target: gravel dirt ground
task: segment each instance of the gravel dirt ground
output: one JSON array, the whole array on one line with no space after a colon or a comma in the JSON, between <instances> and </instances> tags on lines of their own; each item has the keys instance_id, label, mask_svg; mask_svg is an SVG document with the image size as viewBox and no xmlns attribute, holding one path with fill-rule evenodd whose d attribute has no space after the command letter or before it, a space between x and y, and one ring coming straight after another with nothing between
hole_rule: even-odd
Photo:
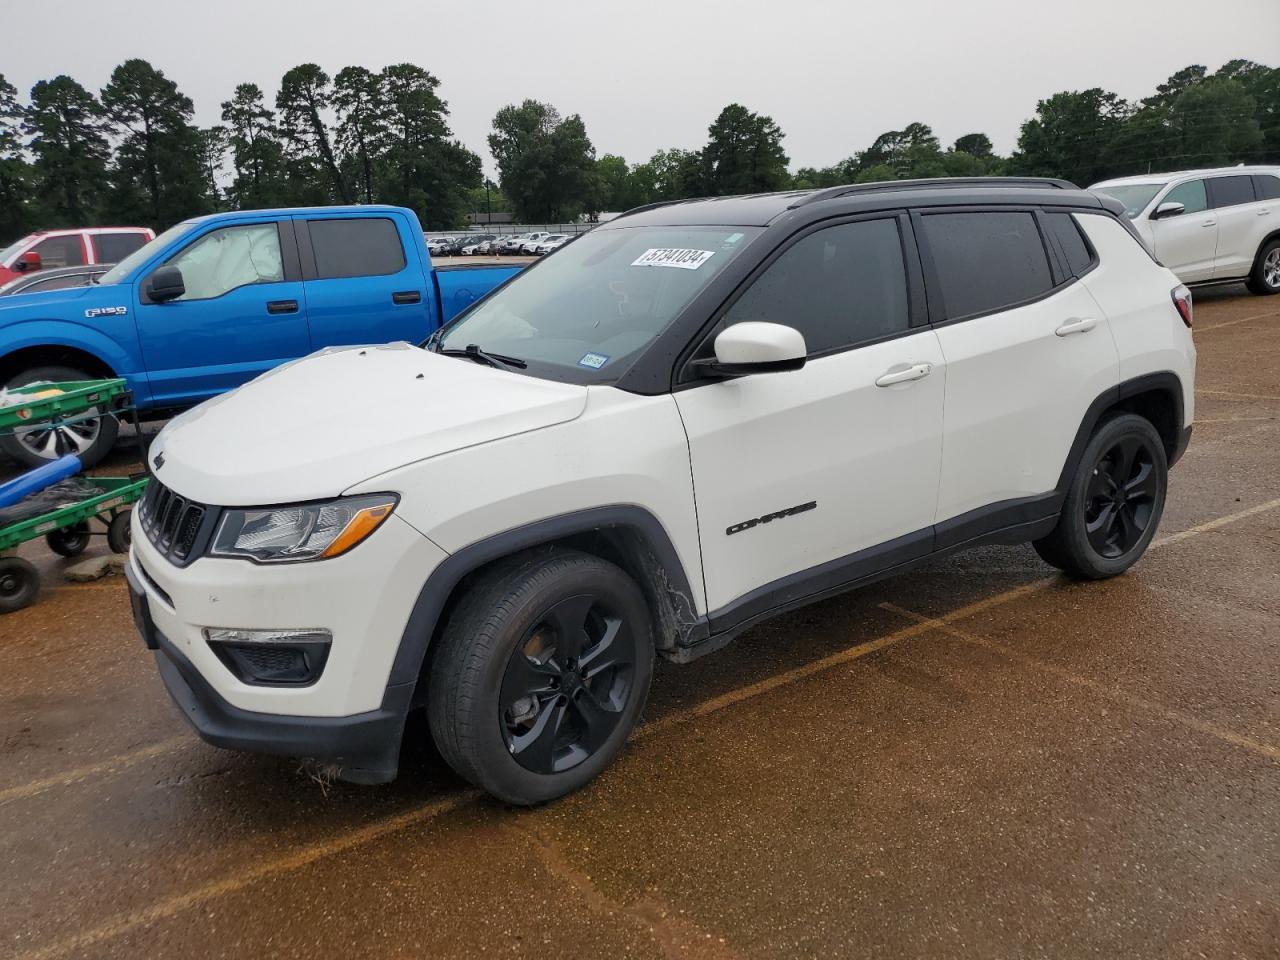
<instances>
[{"instance_id":1,"label":"gravel dirt ground","mask_svg":"<svg viewBox=\"0 0 1280 960\"><path fill-rule=\"evenodd\" d=\"M542 809L518 811L479 796L442 766L421 723L412 725L398 782L378 789L316 782L288 761L219 751L188 732L133 629L121 577L76 586L60 582L64 562L39 545L22 551L44 570L46 589L35 606L0 620L0 957L618 957L1278 957L1280 949L1280 302L1225 288L1197 293L1198 419L1189 453L1173 472L1168 509L1152 552L1126 577L1084 585L1059 578L1026 547L971 551L756 627L725 650L683 668L660 664L644 724L616 764L580 793ZM127 447L107 469L128 470Z\"/></svg>"}]
</instances>

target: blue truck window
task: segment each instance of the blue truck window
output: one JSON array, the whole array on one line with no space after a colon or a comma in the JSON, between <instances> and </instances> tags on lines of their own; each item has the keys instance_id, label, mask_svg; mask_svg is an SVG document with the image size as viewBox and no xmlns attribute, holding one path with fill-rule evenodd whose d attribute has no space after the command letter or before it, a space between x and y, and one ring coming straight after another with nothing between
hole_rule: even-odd
<instances>
[{"instance_id":1,"label":"blue truck window","mask_svg":"<svg viewBox=\"0 0 1280 960\"><path fill-rule=\"evenodd\" d=\"M278 229L274 223L222 228L209 233L173 258L170 263L181 270L186 291L180 300L199 300L216 298L242 286L264 283L281 282L284 278Z\"/></svg>"},{"instance_id":2,"label":"blue truck window","mask_svg":"<svg viewBox=\"0 0 1280 960\"><path fill-rule=\"evenodd\" d=\"M406 261L398 230L390 218L339 218L307 221L314 254L318 279L325 279L388 275L398 273L405 268Z\"/></svg>"}]
</instances>

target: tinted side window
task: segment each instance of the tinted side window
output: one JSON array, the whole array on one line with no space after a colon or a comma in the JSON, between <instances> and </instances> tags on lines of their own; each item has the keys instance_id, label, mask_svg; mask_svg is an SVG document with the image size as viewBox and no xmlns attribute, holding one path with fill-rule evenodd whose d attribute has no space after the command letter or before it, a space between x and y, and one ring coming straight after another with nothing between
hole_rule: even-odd
<instances>
[{"instance_id":1,"label":"tinted side window","mask_svg":"<svg viewBox=\"0 0 1280 960\"><path fill-rule=\"evenodd\" d=\"M1209 187L1214 207L1219 208L1254 202L1253 182L1251 176L1228 176L1209 179Z\"/></svg>"},{"instance_id":2,"label":"tinted side window","mask_svg":"<svg viewBox=\"0 0 1280 960\"><path fill-rule=\"evenodd\" d=\"M72 235L46 238L31 249L40 255L43 269L83 265L85 261L80 235Z\"/></svg>"},{"instance_id":3,"label":"tinted side window","mask_svg":"<svg viewBox=\"0 0 1280 960\"><path fill-rule=\"evenodd\" d=\"M1255 175L1253 179L1257 200L1269 200L1280 199L1280 176L1265 175Z\"/></svg>"},{"instance_id":4,"label":"tinted side window","mask_svg":"<svg viewBox=\"0 0 1280 960\"><path fill-rule=\"evenodd\" d=\"M1045 215L1044 219L1048 229L1057 241L1067 260L1067 268L1071 274L1078 276L1087 271L1093 261L1093 256L1076 222L1070 214L1053 213Z\"/></svg>"},{"instance_id":5,"label":"tinted side window","mask_svg":"<svg viewBox=\"0 0 1280 960\"><path fill-rule=\"evenodd\" d=\"M92 237L97 259L101 263L116 263L143 246L147 241L145 235L139 232L102 234Z\"/></svg>"},{"instance_id":6,"label":"tinted side window","mask_svg":"<svg viewBox=\"0 0 1280 960\"><path fill-rule=\"evenodd\" d=\"M394 223L387 218L312 220L308 223L319 279L388 275L400 272L405 266L406 262L399 235Z\"/></svg>"},{"instance_id":7,"label":"tinted side window","mask_svg":"<svg viewBox=\"0 0 1280 960\"><path fill-rule=\"evenodd\" d=\"M907 330L909 323L907 284L899 230L896 220L880 219L836 225L808 235L789 248L755 280L722 319L721 327L744 321L767 321L793 326L803 334L810 356Z\"/></svg>"},{"instance_id":8,"label":"tinted side window","mask_svg":"<svg viewBox=\"0 0 1280 960\"><path fill-rule=\"evenodd\" d=\"M1204 180L1194 180L1179 185L1170 191L1160 203L1171 202L1181 203L1185 206L1184 214L1200 213L1208 208L1208 202Z\"/></svg>"},{"instance_id":9,"label":"tinted side window","mask_svg":"<svg viewBox=\"0 0 1280 960\"><path fill-rule=\"evenodd\" d=\"M935 267L947 318L954 319L989 312L1040 296L1050 290L1053 285L1046 252L1032 214L1023 212L976 212L926 215L922 219L924 235Z\"/></svg>"}]
</instances>

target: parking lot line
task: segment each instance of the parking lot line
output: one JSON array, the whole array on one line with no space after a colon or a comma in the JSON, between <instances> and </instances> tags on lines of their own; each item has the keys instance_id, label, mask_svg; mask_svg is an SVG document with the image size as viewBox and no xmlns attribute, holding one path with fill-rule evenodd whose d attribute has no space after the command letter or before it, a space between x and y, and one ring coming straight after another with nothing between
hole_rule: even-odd
<instances>
[{"instance_id":1,"label":"parking lot line","mask_svg":"<svg viewBox=\"0 0 1280 960\"><path fill-rule=\"evenodd\" d=\"M0 806L17 800L28 799L55 787L69 785L100 774L115 772L137 763L163 754L193 742L193 737L179 736L133 751L121 753L97 762L0 791Z\"/></svg>"},{"instance_id":2,"label":"parking lot line","mask_svg":"<svg viewBox=\"0 0 1280 960\"><path fill-rule=\"evenodd\" d=\"M1115 702L1157 715L1224 742L1253 752L1273 761L1280 762L1280 747L1264 743L1201 720L1189 714L1120 690L1029 654L1005 643L960 629L945 620L927 617L888 602L880 603L880 608L911 620L918 625L930 627L964 642L984 648L1007 658L1015 660L1106 697Z\"/></svg>"},{"instance_id":3,"label":"parking lot line","mask_svg":"<svg viewBox=\"0 0 1280 960\"><path fill-rule=\"evenodd\" d=\"M146 909L121 915L102 925L16 956L15 960L45 960L129 933L138 928L172 916L190 907L239 890L265 878L306 866L328 856L342 853L412 825L425 822L480 798L480 791L468 790L458 795L389 818L299 850L162 901ZM906 627L750 685L644 725L631 737L634 743L688 721L715 712L888 647L903 640L936 630L1004 653L1003 644L986 640L954 626L955 622L1038 591L1062 579L1055 574L951 611L941 618L928 618L885 603L882 608L917 621ZM1027 660L1117 700L1161 714L1188 727L1280 762L1280 748L1254 741L1177 711L1115 690L1008 647L1006 655ZM1280 507L1279 498L1198 525L1152 542L1151 549L1162 547Z\"/></svg>"},{"instance_id":4,"label":"parking lot line","mask_svg":"<svg viewBox=\"0 0 1280 960\"><path fill-rule=\"evenodd\" d=\"M1196 393L1235 399L1251 400L1280 401L1280 396L1262 395L1210 389L1197 387Z\"/></svg>"},{"instance_id":5,"label":"parking lot line","mask_svg":"<svg viewBox=\"0 0 1280 960\"><path fill-rule=\"evenodd\" d=\"M414 825L425 823L481 798L481 791L470 789L450 798L425 805L365 826L322 842L304 847L289 855L271 860L225 878L204 884L190 891L159 902L145 909L123 914L102 925L17 955L14 960L46 960L118 937L218 897L235 892L261 880L306 866L325 857L337 854Z\"/></svg>"},{"instance_id":6,"label":"parking lot line","mask_svg":"<svg viewBox=\"0 0 1280 960\"><path fill-rule=\"evenodd\" d=\"M1222 328L1266 318L1280 318L1280 312L1272 311L1235 319L1207 326L1196 326L1193 331L1198 334Z\"/></svg>"}]
</instances>

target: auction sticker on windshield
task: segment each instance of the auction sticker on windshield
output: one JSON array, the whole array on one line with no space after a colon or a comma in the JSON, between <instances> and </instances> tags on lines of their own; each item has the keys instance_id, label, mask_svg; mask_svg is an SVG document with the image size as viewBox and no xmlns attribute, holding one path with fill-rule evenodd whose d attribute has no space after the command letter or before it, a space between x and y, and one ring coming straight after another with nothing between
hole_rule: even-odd
<instances>
[{"instance_id":1,"label":"auction sticker on windshield","mask_svg":"<svg viewBox=\"0 0 1280 960\"><path fill-rule=\"evenodd\" d=\"M695 270L713 256L715 251L679 248L649 248L630 265L642 267L668 267Z\"/></svg>"}]
</instances>

